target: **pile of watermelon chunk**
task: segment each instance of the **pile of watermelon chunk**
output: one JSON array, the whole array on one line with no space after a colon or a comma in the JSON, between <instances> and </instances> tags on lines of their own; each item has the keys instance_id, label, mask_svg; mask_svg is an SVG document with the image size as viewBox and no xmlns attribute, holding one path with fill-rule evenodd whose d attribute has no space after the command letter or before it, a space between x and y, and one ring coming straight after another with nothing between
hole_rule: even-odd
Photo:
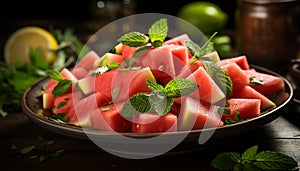
<instances>
[{"instance_id":1,"label":"pile of watermelon chunk","mask_svg":"<svg viewBox=\"0 0 300 171\"><path fill-rule=\"evenodd\" d=\"M229 97L219 88L212 78L208 75L202 62L198 61L190 63L192 56L184 43L191 39L185 34L183 34L165 41L161 47L151 48L135 59L135 68L125 70L121 69L124 64L124 59L130 59L137 49L120 43L115 47L114 52L108 52L100 57L96 52L91 51L71 69L65 68L59 72L62 77L72 81L72 86L63 95L55 96L52 93L58 83L51 78L42 93L43 97L43 109L51 111L51 117L62 115L66 118L65 122L69 124L73 124L77 126L103 131L142 133L172 132L181 131L202 129L212 127L221 127L227 124L239 122L259 116L263 112L277 106L271 99L274 95L284 90L284 83L283 79L277 76L259 72L249 66L246 56L238 56L220 60L217 52L211 52L206 56L215 60L220 67L226 71L232 82L232 92ZM121 114L122 105L134 94L151 92L145 80L149 80L164 85L174 78L181 78L190 79L199 85L199 88L194 92L186 96L175 99L170 111L165 116L160 116L152 112L138 114L131 117L123 117ZM121 67L103 72L98 68L108 66L113 63L118 63ZM262 84L253 84L252 79L259 80Z\"/></svg>"}]
</instances>

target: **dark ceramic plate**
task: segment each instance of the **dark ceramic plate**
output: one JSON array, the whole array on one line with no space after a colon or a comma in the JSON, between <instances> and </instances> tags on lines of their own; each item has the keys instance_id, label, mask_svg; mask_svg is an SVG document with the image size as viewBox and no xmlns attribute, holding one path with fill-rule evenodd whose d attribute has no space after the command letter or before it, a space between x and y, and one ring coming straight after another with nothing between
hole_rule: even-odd
<instances>
[{"instance_id":1,"label":"dark ceramic plate","mask_svg":"<svg viewBox=\"0 0 300 171\"><path fill-rule=\"evenodd\" d=\"M142 134L124 133L120 134L116 133L111 133L88 129L84 129L70 125L62 124L51 121L45 118L43 115L39 114L41 110L41 104L42 102L39 96L42 88L49 81L49 77L44 77L28 88L25 92L22 99L22 108L26 115L36 124L55 133L82 139L90 139L100 141L96 143L107 143L111 145L107 150L114 153L121 154L131 154L134 156L145 155L148 151L137 149L136 151L131 148L121 148L129 145L127 141L123 141L124 136L133 139L150 139L161 134ZM293 88L290 82L279 74L260 66L251 65L251 67L257 70L257 71L281 77L285 83L285 92L280 95L276 100L277 107L268 111L257 117L238 123L216 128L208 128L200 130L195 130L188 132L183 131L181 132L165 133L164 140L161 146L172 141L178 140L178 138L182 138L182 139L173 150L177 152L192 150L196 147L202 146L204 144L199 145L200 136L207 135L211 141L212 140L228 137L261 127L279 117L292 100L293 96ZM137 143L136 146L144 144ZM153 154L148 154L146 155L150 156Z\"/></svg>"}]
</instances>

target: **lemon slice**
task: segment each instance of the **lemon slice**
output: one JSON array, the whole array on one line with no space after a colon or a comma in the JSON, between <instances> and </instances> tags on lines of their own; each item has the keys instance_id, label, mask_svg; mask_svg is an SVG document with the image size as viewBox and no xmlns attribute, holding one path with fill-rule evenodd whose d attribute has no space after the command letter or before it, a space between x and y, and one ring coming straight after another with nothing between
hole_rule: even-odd
<instances>
[{"instance_id":1,"label":"lemon slice","mask_svg":"<svg viewBox=\"0 0 300 171\"><path fill-rule=\"evenodd\" d=\"M30 48L37 49L38 47L41 51L41 54L44 60L49 64L53 63L56 57L56 53L52 50L56 50L58 47L58 43L54 36L51 33L44 29L40 27L34 26L26 26L20 28L11 34L8 38L5 44L4 51L4 59L6 63L13 66L19 61L26 64L30 64L30 59L29 54Z\"/></svg>"}]
</instances>

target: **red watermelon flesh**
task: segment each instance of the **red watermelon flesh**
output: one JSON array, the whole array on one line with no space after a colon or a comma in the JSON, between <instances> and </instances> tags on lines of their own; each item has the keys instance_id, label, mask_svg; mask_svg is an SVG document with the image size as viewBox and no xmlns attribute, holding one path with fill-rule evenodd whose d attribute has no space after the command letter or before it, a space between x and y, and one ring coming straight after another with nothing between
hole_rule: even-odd
<instances>
[{"instance_id":1,"label":"red watermelon flesh","mask_svg":"<svg viewBox=\"0 0 300 171\"><path fill-rule=\"evenodd\" d=\"M74 111L74 101L79 101L82 97L81 93L80 92L77 92L73 93L67 93L61 96L56 96L54 99L54 104L52 110L53 114L62 114L69 117L68 123L78 123L78 120L75 112Z\"/></svg>"},{"instance_id":2,"label":"red watermelon flesh","mask_svg":"<svg viewBox=\"0 0 300 171\"><path fill-rule=\"evenodd\" d=\"M228 58L223 59L218 62L219 67L220 66L225 65L231 63L235 63L239 66L240 66L241 69L246 70L250 69L250 68L249 64L245 55L241 55L243 56L240 56Z\"/></svg>"},{"instance_id":3,"label":"red watermelon flesh","mask_svg":"<svg viewBox=\"0 0 300 171\"><path fill-rule=\"evenodd\" d=\"M176 132L177 130L177 116L171 113L167 113L166 115L162 116L156 115L158 114L147 113L143 113L138 115L133 116L132 121L132 128L131 132L136 133L152 133L171 132Z\"/></svg>"},{"instance_id":4,"label":"red watermelon flesh","mask_svg":"<svg viewBox=\"0 0 300 171\"><path fill-rule=\"evenodd\" d=\"M111 89L110 93L112 94L117 92L117 94L114 102L116 103L120 103L128 99L133 95L139 93L151 92L146 82L146 80L153 81L151 82L156 82L156 80L150 68L146 67L139 70L116 70L116 72L111 82Z\"/></svg>"},{"instance_id":5,"label":"red watermelon flesh","mask_svg":"<svg viewBox=\"0 0 300 171\"><path fill-rule=\"evenodd\" d=\"M173 79L175 76L175 66L174 66L172 54L169 49L163 47L159 47L154 49L149 49L148 51L144 53L139 57L137 59L141 64L142 67L149 67L153 70L159 70L166 73L166 74L171 76Z\"/></svg>"},{"instance_id":6,"label":"red watermelon flesh","mask_svg":"<svg viewBox=\"0 0 300 171\"><path fill-rule=\"evenodd\" d=\"M176 77L179 78L185 78L187 77L192 73L197 70L200 66L203 67L204 67L204 65L202 61L198 60L196 61L191 64L186 65L184 66Z\"/></svg>"},{"instance_id":7,"label":"red watermelon flesh","mask_svg":"<svg viewBox=\"0 0 300 171\"><path fill-rule=\"evenodd\" d=\"M184 43L187 41L191 41L190 37L186 34L182 34L177 36L176 36L170 39L165 41L163 44L163 45L167 45L171 44L176 45L185 45L183 46L187 45Z\"/></svg>"},{"instance_id":8,"label":"red watermelon flesh","mask_svg":"<svg viewBox=\"0 0 300 171\"><path fill-rule=\"evenodd\" d=\"M277 93L283 90L284 90L284 82L282 78L268 74L258 72L253 69L249 70L246 70L244 71L249 79L252 77L256 78L263 81L263 85L249 85L253 88L259 92L267 97L271 97Z\"/></svg>"},{"instance_id":9,"label":"red watermelon flesh","mask_svg":"<svg viewBox=\"0 0 300 171\"><path fill-rule=\"evenodd\" d=\"M90 114L92 125L93 128L99 130L103 131L116 132L124 132L128 130L130 128L131 124L127 119L123 118L120 114L116 109L113 104L111 105L100 107L92 111Z\"/></svg>"},{"instance_id":10,"label":"red watermelon flesh","mask_svg":"<svg viewBox=\"0 0 300 171\"><path fill-rule=\"evenodd\" d=\"M199 88L197 90L190 94L188 95L194 98L196 98L209 103L213 104L225 98L225 96L224 94L218 86L212 79L208 74L203 67L200 67L190 75L186 78L192 80L199 85Z\"/></svg>"},{"instance_id":11,"label":"red watermelon flesh","mask_svg":"<svg viewBox=\"0 0 300 171\"><path fill-rule=\"evenodd\" d=\"M227 118L234 119L237 113L238 114L239 114L242 119L244 120L252 118L257 116L260 114L261 110L260 111L261 105L261 100L259 99L240 98L239 98L232 98L227 100L229 104L230 105L225 107L228 109L230 109L230 114L222 114L222 121L225 122Z\"/></svg>"},{"instance_id":12,"label":"red watermelon flesh","mask_svg":"<svg viewBox=\"0 0 300 171\"><path fill-rule=\"evenodd\" d=\"M223 126L223 121L222 123L221 117L222 116L217 113L217 106L213 105L210 104L206 102L202 102L198 100L193 98L189 97L185 98L183 103L181 107L180 113L178 117L178 129L182 131L192 130L203 129L201 128L212 127L218 127Z\"/></svg>"},{"instance_id":13,"label":"red watermelon flesh","mask_svg":"<svg viewBox=\"0 0 300 171\"><path fill-rule=\"evenodd\" d=\"M261 101L261 111L266 110L270 108L272 108L276 106L277 105L268 98L262 94L257 91L253 88L249 86L245 86L241 88L232 95L232 98L245 98L260 99Z\"/></svg>"},{"instance_id":14,"label":"red watermelon flesh","mask_svg":"<svg viewBox=\"0 0 300 171\"><path fill-rule=\"evenodd\" d=\"M139 47L131 47L127 45L123 44L122 47L122 56L125 58L133 57L132 56L134 53Z\"/></svg>"},{"instance_id":15,"label":"red watermelon flesh","mask_svg":"<svg viewBox=\"0 0 300 171\"><path fill-rule=\"evenodd\" d=\"M249 85L249 79L248 77L242 69L235 63L230 63L228 64L220 66L226 71L229 77L231 78L232 82L232 93L239 90L242 87Z\"/></svg>"},{"instance_id":16,"label":"red watermelon flesh","mask_svg":"<svg viewBox=\"0 0 300 171\"><path fill-rule=\"evenodd\" d=\"M90 73L88 72L93 68L93 64L96 60L100 58L96 52L95 51L91 51L87 53L81 60L77 62L75 66L71 71L76 77L81 75L83 74L79 73L84 69L86 73ZM81 69L77 71L77 68L83 68Z\"/></svg>"},{"instance_id":17,"label":"red watermelon flesh","mask_svg":"<svg viewBox=\"0 0 300 171\"><path fill-rule=\"evenodd\" d=\"M51 79L50 79L46 86L44 91L43 94L43 109L51 109L54 104L54 97L52 93L54 89L57 85L58 83L55 81ZM60 71L61 76L66 79L70 80L74 83L77 82L77 78L68 70L70 69L64 68ZM72 90L72 88L71 88L66 92L71 92Z\"/></svg>"}]
</instances>

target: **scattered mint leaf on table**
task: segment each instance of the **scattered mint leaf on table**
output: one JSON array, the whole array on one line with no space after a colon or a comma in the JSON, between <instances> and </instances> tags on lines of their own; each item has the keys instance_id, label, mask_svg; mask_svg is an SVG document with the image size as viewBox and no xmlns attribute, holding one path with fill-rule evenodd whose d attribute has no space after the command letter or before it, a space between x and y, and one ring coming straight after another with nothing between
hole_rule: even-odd
<instances>
[{"instance_id":1,"label":"scattered mint leaf on table","mask_svg":"<svg viewBox=\"0 0 300 171\"><path fill-rule=\"evenodd\" d=\"M291 157L287 155L273 151L263 151L258 153L258 147L259 146L255 145L246 150L241 154L237 152L224 152L219 154L212 160L211 165L215 168L221 170L242 170L240 171L247 170L292 170L298 167L297 161L296 161Z\"/></svg>"},{"instance_id":2,"label":"scattered mint leaf on table","mask_svg":"<svg viewBox=\"0 0 300 171\"><path fill-rule=\"evenodd\" d=\"M52 145L55 143L54 140L47 140L39 136L36 141L34 145L30 145L22 148L16 148L18 147L14 144L13 143L8 154L11 156L19 158L28 156L29 159L38 159L39 162L43 162L52 157L57 157L62 155L64 151L64 149L60 149L54 152L49 154L48 150L46 149L47 147Z\"/></svg>"}]
</instances>

